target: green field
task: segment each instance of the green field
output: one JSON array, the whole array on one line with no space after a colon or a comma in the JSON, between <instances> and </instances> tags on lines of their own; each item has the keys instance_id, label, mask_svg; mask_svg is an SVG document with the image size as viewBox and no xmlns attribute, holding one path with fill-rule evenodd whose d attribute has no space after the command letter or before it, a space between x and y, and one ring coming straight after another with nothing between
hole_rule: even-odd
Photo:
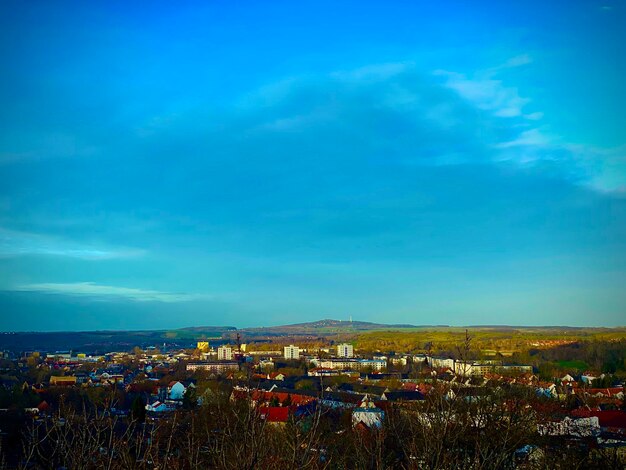
<instances>
[{"instance_id":1,"label":"green field","mask_svg":"<svg viewBox=\"0 0 626 470\"><path fill-rule=\"evenodd\" d=\"M590 368L586 362L579 360L565 360L561 361L557 361L556 363L560 368L569 370L573 370L584 371Z\"/></svg>"}]
</instances>

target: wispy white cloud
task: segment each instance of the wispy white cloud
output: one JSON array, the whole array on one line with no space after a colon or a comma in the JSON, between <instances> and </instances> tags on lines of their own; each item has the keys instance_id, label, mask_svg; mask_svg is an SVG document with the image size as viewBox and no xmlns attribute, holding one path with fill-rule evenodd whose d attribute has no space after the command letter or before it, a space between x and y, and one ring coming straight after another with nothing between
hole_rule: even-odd
<instances>
[{"instance_id":1,"label":"wispy white cloud","mask_svg":"<svg viewBox=\"0 0 626 470\"><path fill-rule=\"evenodd\" d=\"M532 58L527 54L522 54L509 59L503 64L496 69L511 68L518 67L532 63Z\"/></svg>"},{"instance_id":2,"label":"wispy white cloud","mask_svg":"<svg viewBox=\"0 0 626 470\"><path fill-rule=\"evenodd\" d=\"M442 70L436 70L434 75L446 78L445 86L456 91L461 96L474 104L481 109L492 112L494 116L507 118L522 116L524 107L531 100L520 96L517 87L506 87L502 81L496 78L499 73L505 70L520 67L532 63L532 58L527 54L522 54L509 59L502 64L488 69L478 71L470 76L464 74ZM541 118L540 114L533 113L523 116L532 120Z\"/></svg>"},{"instance_id":3,"label":"wispy white cloud","mask_svg":"<svg viewBox=\"0 0 626 470\"><path fill-rule=\"evenodd\" d=\"M517 88L504 86L501 80L497 80L492 78L491 74L481 75L470 78L460 73L438 70L434 74L446 78L445 85L449 88L455 90L458 94L472 103L482 110L489 111L496 117L515 117L523 115L523 107L531 101L519 95Z\"/></svg>"},{"instance_id":4,"label":"wispy white cloud","mask_svg":"<svg viewBox=\"0 0 626 470\"><path fill-rule=\"evenodd\" d=\"M339 79L343 81L356 81L361 82L386 80L390 78L406 71L414 66L414 64L410 62L389 62L391 63L374 64L350 70L337 71L330 74L330 78Z\"/></svg>"},{"instance_id":5,"label":"wispy white cloud","mask_svg":"<svg viewBox=\"0 0 626 470\"><path fill-rule=\"evenodd\" d=\"M462 98L475 107L490 114L493 119L493 123L497 123L508 130L506 139L490 143L496 151L492 158L499 162L505 161L524 166L535 165L547 165L553 170L574 182L602 192L623 191L626 186L626 151L622 148L598 148L587 145L575 144L566 142L559 136L551 134L546 126L537 127L537 122L543 119L544 113L540 111L527 112L524 107L532 101L528 98L522 97L516 87L508 86L498 77L503 71L532 64L532 58L528 55L524 54L512 58L497 66L467 74L437 69L433 74L444 79L443 86L453 90Z\"/></svg>"},{"instance_id":6,"label":"wispy white cloud","mask_svg":"<svg viewBox=\"0 0 626 470\"><path fill-rule=\"evenodd\" d=\"M19 285L9 290L21 292L33 292L84 297L90 297L98 299L123 299L135 302L163 302L167 303L182 302L207 299L211 297L205 295L184 293L175 293L133 288L103 285L90 282L80 282L76 283L38 283Z\"/></svg>"},{"instance_id":7,"label":"wispy white cloud","mask_svg":"<svg viewBox=\"0 0 626 470\"><path fill-rule=\"evenodd\" d=\"M97 156L100 149L93 145L83 141L78 137L72 134L43 132L39 133L32 133L22 132L13 136L13 140L8 148L4 146L0 148L0 165L7 164L12 164L17 162L39 160L53 158L85 158Z\"/></svg>"},{"instance_id":8,"label":"wispy white cloud","mask_svg":"<svg viewBox=\"0 0 626 470\"><path fill-rule=\"evenodd\" d=\"M600 192L626 193L626 146L622 146L611 148L602 148L586 145L566 144L565 148L575 161L579 167L583 168L587 177L586 181L587 185Z\"/></svg>"},{"instance_id":9,"label":"wispy white cloud","mask_svg":"<svg viewBox=\"0 0 626 470\"><path fill-rule=\"evenodd\" d=\"M539 120L543 118L544 114L543 112L531 112L533 113L526 114L525 113L524 118L534 121Z\"/></svg>"},{"instance_id":10,"label":"wispy white cloud","mask_svg":"<svg viewBox=\"0 0 626 470\"><path fill-rule=\"evenodd\" d=\"M44 255L77 258L89 260L103 260L117 258L124 258L140 256L144 254L144 250L129 248L114 248L90 245L82 243L77 243L52 236L11 230L0 227L0 257L10 257L26 255Z\"/></svg>"},{"instance_id":11,"label":"wispy white cloud","mask_svg":"<svg viewBox=\"0 0 626 470\"><path fill-rule=\"evenodd\" d=\"M532 129L521 132L514 140L499 143L495 146L502 149L514 147L533 146L544 146L549 144L552 141L538 129Z\"/></svg>"}]
</instances>

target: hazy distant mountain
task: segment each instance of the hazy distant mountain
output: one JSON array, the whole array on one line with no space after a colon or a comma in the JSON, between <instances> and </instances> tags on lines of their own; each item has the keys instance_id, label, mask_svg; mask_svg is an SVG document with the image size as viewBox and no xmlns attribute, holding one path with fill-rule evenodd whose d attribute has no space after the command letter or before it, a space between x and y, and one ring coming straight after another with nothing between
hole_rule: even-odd
<instances>
[{"instance_id":1,"label":"hazy distant mountain","mask_svg":"<svg viewBox=\"0 0 626 470\"><path fill-rule=\"evenodd\" d=\"M384 324L360 321L347 321L327 319L317 321L277 326L251 328L241 329L245 332L262 332L267 333L272 332L295 333L322 333L341 332L360 331L381 330L394 329L417 328L419 327L408 324Z\"/></svg>"},{"instance_id":2,"label":"hazy distant mountain","mask_svg":"<svg viewBox=\"0 0 626 470\"><path fill-rule=\"evenodd\" d=\"M373 331L398 331L417 330L421 332L444 331L451 333L462 333L467 328L472 332L497 333L513 334L517 333L532 334L564 334L568 332L575 332L583 337L587 334L620 331L624 328L615 328L552 326L517 326L495 325L467 326L469 327L438 325L384 324L371 322L325 319L318 321L266 327L256 327L239 329L233 326L198 326L169 330L123 331L31 332L8 332L0 333L0 350L20 351L31 350L49 351L68 350L97 353L115 350L128 351L135 346L146 347L166 344L181 347L194 347L196 340L207 340L215 344L235 340L237 336L246 341L267 341L275 337L293 337L294 341L303 336L332 337L339 335L351 336Z\"/></svg>"}]
</instances>

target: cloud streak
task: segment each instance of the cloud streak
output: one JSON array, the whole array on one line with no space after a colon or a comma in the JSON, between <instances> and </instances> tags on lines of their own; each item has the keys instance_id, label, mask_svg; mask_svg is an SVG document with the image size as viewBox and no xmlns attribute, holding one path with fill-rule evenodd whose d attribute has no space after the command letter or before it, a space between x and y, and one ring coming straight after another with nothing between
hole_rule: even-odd
<instances>
[{"instance_id":1,"label":"cloud streak","mask_svg":"<svg viewBox=\"0 0 626 470\"><path fill-rule=\"evenodd\" d=\"M178 293L174 293L133 288L113 286L97 284L92 282L79 282L77 283L40 283L26 284L14 287L11 291L24 292L32 292L94 298L102 300L111 299L121 299L136 302L161 302L170 303L185 302L201 300L206 300L210 297L198 294Z\"/></svg>"},{"instance_id":2,"label":"cloud streak","mask_svg":"<svg viewBox=\"0 0 626 470\"><path fill-rule=\"evenodd\" d=\"M127 248L113 248L92 246L80 243L75 243L52 236L11 230L0 228L0 257L11 257L29 255L39 255L65 257L96 261L120 258L128 258L142 256L145 252L139 249Z\"/></svg>"}]
</instances>

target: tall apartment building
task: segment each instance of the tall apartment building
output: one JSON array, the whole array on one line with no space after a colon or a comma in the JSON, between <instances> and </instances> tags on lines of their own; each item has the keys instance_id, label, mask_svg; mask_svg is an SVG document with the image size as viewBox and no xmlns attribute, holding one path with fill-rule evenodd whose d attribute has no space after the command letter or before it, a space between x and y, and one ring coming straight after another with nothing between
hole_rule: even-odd
<instances>
[{"instance_id":1,"label":"tall apartment building","mask_svg":"<svg viewBox=\"0 0 626 470\"><path fill-rule=\"evenodd\" d=\"M351 358L354 356L353 347L351 344L344 343L337 346L337 357L344 358Z\"/></svg>"},{"instance_id":2,"label":"tall apartment building","mask_svg":"<svg viewBox=\"0 0 626 470\"><path fill-rule=\"evenodd\" d=\"M298 346L290 345L284 347L284 358L287 359L299 359L300 348Z\"/></svg>"},{"instance_id":3,"label":"tall apartment building","mask_svg":"<svg viewBox=\"0 0 626 470\"><path fill-rule=\"evenodd\" d=\"M230 346L226 345L221 345L223 346L218 347L218 360L232 360L233 358L233 354L232 349Z\"/></svg>"}]
</instances>

